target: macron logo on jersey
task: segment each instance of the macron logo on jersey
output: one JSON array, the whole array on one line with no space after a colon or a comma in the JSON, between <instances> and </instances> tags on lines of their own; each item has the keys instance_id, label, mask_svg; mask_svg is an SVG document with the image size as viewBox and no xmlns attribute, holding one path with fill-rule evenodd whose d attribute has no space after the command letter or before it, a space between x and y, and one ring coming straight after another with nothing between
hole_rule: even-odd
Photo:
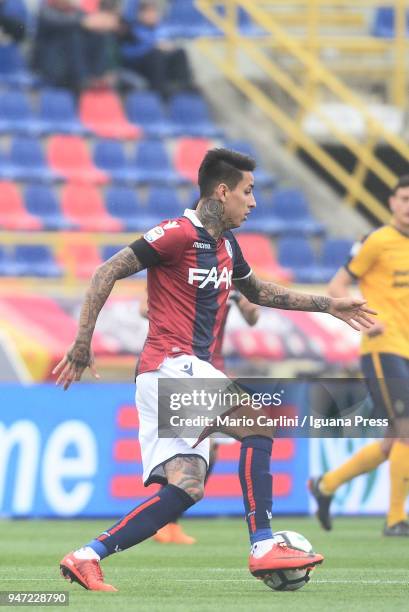
<instances>
[{"instance_id":1,"label":"macron logo on jersey","mask_svg":"<svg viewBox=\"0 0 409 612\"><path fill-rule=\"evenodd\" d=\"M192 285L196 282L200 283L197 288L203 288L212 283L215 289L219 288L222 283L225 283L226 290L232 286L232 270L229 271L227 267L224 266L219 276L215 266L210 269L189 268L188 283Z\"/></svg>"},{"instance_id":2,"label":"macron logo on jersey","mask_svg":"<svg viewBox=\"0 0 409 612\"><path fill-rule=\"evenodd\" d=\"M211 247L212 246L208 243L198 242L196 240L193 244L193 247L197 249L210 249Z\"/></svg>"}]
</instances>

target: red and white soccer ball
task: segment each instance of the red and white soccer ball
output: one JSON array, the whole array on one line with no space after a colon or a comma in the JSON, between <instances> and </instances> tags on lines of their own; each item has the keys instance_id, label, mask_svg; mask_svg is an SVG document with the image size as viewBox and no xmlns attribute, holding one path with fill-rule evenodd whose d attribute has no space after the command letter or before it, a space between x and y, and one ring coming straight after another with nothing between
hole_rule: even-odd
<instances>
[{"instance_id":1,"label":"red and white soccer ball","mask_svg":"<svg viewBox=\"0 0 409 612\"><path fill-rule=\"evenodd\" d=\"M292 591L300 589L309 582L312 569L298 569L294 570L276 570L271 575L267 576L263 579L264 584L270 588L277 591ZM285 544L289 548L306 552L313 552L313 548L310 542L302 535L293 531L278 531L273 534L277 542Z\"/></svg>"}]
</instances>

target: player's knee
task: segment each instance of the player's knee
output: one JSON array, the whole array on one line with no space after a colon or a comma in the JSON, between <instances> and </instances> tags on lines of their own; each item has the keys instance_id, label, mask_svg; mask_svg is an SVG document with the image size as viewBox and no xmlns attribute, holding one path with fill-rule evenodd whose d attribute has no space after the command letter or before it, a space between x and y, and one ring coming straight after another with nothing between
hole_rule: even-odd
<instances>
[{"instance_id":1,"label":"player's knee","mask_svg":"<svg viewBox=\"0 0 409 612\"><path fill-rule=\"evenodd\" d=\"M202 482L199 482L195 483L191 483L189 486L185 487L181 487L193 500L196 503L200 501L203 498L204 494L204 483Z\"/></svg>"},{"instance_id":2,"label":"player's knee","mask_svg":"<svg viewBox=\"0 0 409 612\"><path fill-rule=\"evenodd\" d=\"M196 456L188 456L180 457L180 456L168 462L165 467L165 471L169 484L173 484L184 491L196 502L201 500L204 494L204 483L207 467L203 458Z\"/></svg>"}]
</instances>

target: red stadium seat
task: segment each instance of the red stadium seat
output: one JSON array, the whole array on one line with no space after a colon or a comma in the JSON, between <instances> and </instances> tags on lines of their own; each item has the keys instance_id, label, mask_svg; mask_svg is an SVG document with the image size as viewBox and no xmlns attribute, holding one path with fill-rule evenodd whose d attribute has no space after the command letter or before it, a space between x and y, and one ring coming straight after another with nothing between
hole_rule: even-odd
<instances>
[{"instance_id":1,"label":"red stadium seat","mask_svg":"<svg viewBox=\"0 0 409 612\"><path fill-rule=\"evenodd\" d=\"M7 181L0 181L0 228L7 230L38 230L43 228L43 225L39 219L29 214L25 209L23 199L16 185Z\"/></svg>"},{"instance_id":2,"label":"red stadium seat","mask_svg":"<svg viewBox=\"0 0 409 612\"><path fill-rule=\"evenodd\" d=\"M123 229L123 224L118 220L109 215L106 210L104 205L104 201L99 191L95 186L87 185L79 185L74 183L70 183L64 187L62 194L61 207L65 216L71 221L75 222L82 231L119 231Z\"/></svg>"},{"instance_id":3,"label":"red stadium seat","mask_svg":"<svg viewBox=\"0 0 409 612\"><path fill-rule=\"evenodd\" d=\"M101 9L100 8L101 0L80 0L80 8L84 11L88 13L92 13L97 11Z\"/></svg>"},{"instance_id":4,"label":"red stadium seat","mask_svg":"<svg viewBox=\"0 0 409 612\"><path fill-rule=\"evenodd\" d=\"M142 132L140 128L129 122L124 112L120 99L117 94L109 90L102 91L87 91L82 94L80 102L80 117L83 124L97 135L104 138L132 139L136 139L140 137Z\"/></svg>"},{"instance_id":5,"label":"red stadium seat","mask_svg":"<svg viewBox=\"0 0 409 612\"><path fill-rule=\"evenodd\" d=\"M198 170L201 162L207 151L212 147L212 142L206 139L194 138L181 138L177 143L174 158L174 165L179 174L193 183L197 183Z\"/></svg>"},{"instance_id":6,"label":"red stadium seat","mask_svg":"<svg viewBox=\"0 0 409 612\"><path fill-rule=\"evenodd\" d=\"M48 146L48 159L50 167L71 181L101 184L109 183L109 177L95 166L93 162L86 143L83 139L77 136L65 135L57 135L50 138Z\"/></svg>"},{"instance_id":7,"label":"red stadium seat","mask_svg":"<svg viewBox=\"0 0 409 612\"><path fill-rule=\"evenodd\" d=\"M59 262L70 275L77 279L89 280L95 270L102 262L99 250L95 244L85 243L79 243L67 243L59 250L58 259Z\"/></svg>"},{"instance_id":8,"label":"red stadium seat","mask_svg":"<svg viewBox=\"0 0 409 612\"><path fill-rule=\"evenodd\" d=\"M274 281L288 282L292 280L292 272L280 266L276 259L275 254L270 239L263 234L249 233L238 233L237 238L245 258L251 266L255 273L267 279Z\"/></svg>"}]
</instances>

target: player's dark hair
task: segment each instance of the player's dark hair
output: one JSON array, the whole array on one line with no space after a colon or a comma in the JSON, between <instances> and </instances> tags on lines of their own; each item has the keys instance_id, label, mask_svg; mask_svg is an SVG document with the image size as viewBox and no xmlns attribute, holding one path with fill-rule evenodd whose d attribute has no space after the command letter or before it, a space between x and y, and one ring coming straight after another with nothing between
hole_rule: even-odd
<instances>
[{"instance_id":1,"label":"player's dark hair","mask_svg":"<svg viewBox=\"0 0 409 612\"><path fill-rule=\"evenodd\" d=\"M222 148L216 148L208 151L203 159L199 169L198 178L198 182L200 190L200 197L210 197L218 185L223 183L233 190L243 177L242 173L246 171L250 172L254 171L256 164L255 160L251 157L238 152Z\"/></svg>"},{"instance_id":2,"label":"player's dark hair","mask_svg":"<svg viewBox=\"0 0 409 612\"><path fill-rule=\"evenodd\" d=\"M395 186L392 191L392 195L396 195L398 189L403 188L409 187L409 173L405 175L401 176L398 180L397 184Z\"/></svg>"}]
</instances>

